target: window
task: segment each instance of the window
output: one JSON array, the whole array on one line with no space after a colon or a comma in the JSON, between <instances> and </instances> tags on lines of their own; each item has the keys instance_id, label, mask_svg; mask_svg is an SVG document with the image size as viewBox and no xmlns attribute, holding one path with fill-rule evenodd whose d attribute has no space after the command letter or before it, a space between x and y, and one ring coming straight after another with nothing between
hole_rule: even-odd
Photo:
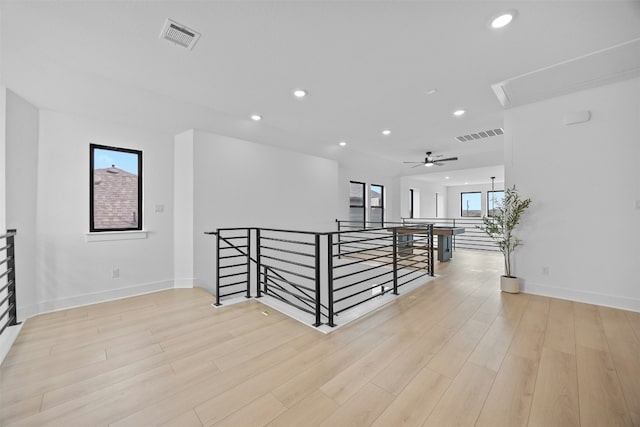
<instances>
[{"instance_id":1,"label":"window","mask_svg":"<svg viewBox=\"0 0 640 427\"><path fill-rule=\"evenodd\" d=\"M487 196L487 216L493 216L497 213L498 209L502 204L504 197L504 191L488 191Z\"/></svg>"},{"instance_id":2,"label":"window","mask_svg":"<svg viewBox=\"0 0 640 427\"><path fill-rule=\"evenodd\" d=\"M90 232L142 230L142 151L112 147L90 144Z\"/></svg>"},{"instance_id":3,"label":"window","mask_svg":"<svg viewBox=\"0 0 640 427\"><path fill-rule=\"evenodd\" d=\"M365 228L365 184L360 182L350 181L350 199L349 220L352 226L357 227Z\"/></svg>"},{"instance_id":4,"label":"window","mask_svg":"<svg viewBox=\"0 0 640 427\"><path fill-rule=\"evenodd\" d=\"M372 227L384 227L384 187L380 185L370 184L370 220Z\"/></svg>"},{"instance_id":5,"label":"window","mask_svg":"<svg viewBox=\"0 0 640 427\"><path fill-rule=\"evenodd\" d=\"M481 217L482 210L481 207L481 192L461 192L461 217Z\"/></svg>"}]
</instances>

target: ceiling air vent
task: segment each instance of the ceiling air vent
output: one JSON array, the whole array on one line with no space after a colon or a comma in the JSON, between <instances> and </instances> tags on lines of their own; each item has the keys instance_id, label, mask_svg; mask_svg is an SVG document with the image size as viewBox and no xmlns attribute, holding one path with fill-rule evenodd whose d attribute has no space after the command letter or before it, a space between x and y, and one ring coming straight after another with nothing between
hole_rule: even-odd
<instances>
[{"instance_id":1,"label":"ceiling air vent","mask_svg":"<svg viewBox=\"0 0 640 427\"><path fill-rule=\"evenodd\" d=\"M498 128L496 129L488 130L475 133L467 134L468 135L457 136L456 138L459 142L463 142L474 141L486 138L504 134L503 128Z\"/></svg>"},{"instance_id":2,"label":"ceiling air vent","mask_svg":"<svg viewBox=\"0 0 640 427\"><path fill-rule=\"evenodd\" d=\"M164 25L159 37L191 50L199 39L201 34L189 28L170 19L167 19Z\"/></svg>"}]
</instances>

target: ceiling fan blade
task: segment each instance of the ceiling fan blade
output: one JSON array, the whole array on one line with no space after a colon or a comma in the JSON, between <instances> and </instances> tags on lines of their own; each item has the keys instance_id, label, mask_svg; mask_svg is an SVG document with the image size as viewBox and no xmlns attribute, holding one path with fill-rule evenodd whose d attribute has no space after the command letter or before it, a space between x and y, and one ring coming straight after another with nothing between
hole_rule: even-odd
<instances>
[{"instance_id":1,"label":"ceiling fan blade","mask_svg":"<svg viewBox=\"0 0 640 427\"><path fill-rule=\"evenodd\" d=\"M454 161L459 159L456 157L451 157L449 158L440 159L436 160L439 162L450 161Z\"/></svg>"},{"instance_id":2,"label":"ceiling fan blade","mask_svg":"<svg viewBox=\"0 0 640 427\"><path fill-rule=\"evenodd\" d=\"M414 168L419 167L424 165L424 163L420 162L422 163L417 164L414 166L411 167Z\"/></svg>"},{"instance_id":3,"label":"ceiling fan blade","mask_svg":"<svg viewBox=\"0 0 640 427\"><path fill-rule=\"evenodd\" d=\"M424 164L424 162L410 162L406 161L402 163L409 164Z\"/></svg>"}]
</instances>

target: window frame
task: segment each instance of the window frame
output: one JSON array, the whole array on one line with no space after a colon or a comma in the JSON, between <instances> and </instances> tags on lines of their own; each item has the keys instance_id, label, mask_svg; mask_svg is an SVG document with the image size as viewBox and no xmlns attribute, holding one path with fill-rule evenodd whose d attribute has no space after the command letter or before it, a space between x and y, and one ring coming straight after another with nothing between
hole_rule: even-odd
<instances>
[{"instance_id":1,"label":"window frame","mask_svg":"<svg viewBox=\"0 0 640 427\"><path fill-rule=\"evenodd\" d=\"M143 231L143 162L142 158L143 152L140 150L96 144L90 143L89 176L89 232L91 233L139 231ZM94 210L94 169L95 149L115 151L137 155L138 176L137 197L138 220L136 227L104 228L95 229Z\"/></svg>"},{"instance_id":2,"label":"window frame","mask_svg":"<svg viewBox=\"0 0 640 427\"><path fill-rule=\"evenodd\" d=\"M366 183L357 181L349 180L349 209L358 208L362 208L362 228L366 228ZM351 202L351 184L359 184L362 188L362 206L358 205L353 205ZM351 218L351 215L348 216Z\"/></svg>"},{"instance_id":3,"label":"window frame","mask_svg":"<svg viewBox=\"0 0 640 427\"><path fill-rule=\"evenodd\" d=\"M369 186L369 207L371 210L369 222L373 224L372 218L372 214L374 209L380 209L381 214L380 219L381 217L380 227L384 227L384 209L385 189L383 185L375 184L371 183ZM371 203L371 199L372 187L379 187L381 191L380 194L380 206L373 206Z\"/></svg>"},{"instance_id":4,"label":"window frame","mask_svg":"<svg viewBox=\"0 0 640 427\"><path fill-rule=\"evenodd\" d=\"M488 217L492 217L494 216L490 214L491 210L490 205L490 197L491 193L502 193L503 197L501 198L504 199L504 195L505 191L503 190L490 190L488 191L487 192L487 201L486 199L487 205L487 215ZM495 205L494 208L495 210Z\"/></svg>"},{"instance_id":5,"label":"window frame","mask_svg":"<svg viewBox=\"0 0 640 427\"><path fill-rule=\"evenodd\" d=\"M414 218L414 189L409 189L409 197L410 201L409 206L409 218L412 219Z\"/></svg>"},{"instance_id":6,"label":"window frame","mask_svg":"<svg viewBox=\"0 0 640 427\"><path fill-rule=\"evenodd\" d=\"M471 191L469 192L461 192L460 195L460 216L463 218L478 218L482 217L482 192L480 191ZM466 215L464 214L463 203L463 198L465 194L477 194L481 197L479 198L480 204L480 214L477 216L470 215Z\"/></svg>"}]
</instances>

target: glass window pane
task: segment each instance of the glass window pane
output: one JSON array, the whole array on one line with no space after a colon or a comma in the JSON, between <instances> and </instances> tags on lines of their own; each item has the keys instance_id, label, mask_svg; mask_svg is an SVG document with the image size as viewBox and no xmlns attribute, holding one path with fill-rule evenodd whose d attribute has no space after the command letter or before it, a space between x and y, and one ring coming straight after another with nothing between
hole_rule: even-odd
<instances>
[{"instance_id":1,"label":"glass window pane","mask_svg":"<svg viewBox=\"0 0 640 427\"><path fill-rule=\"evenodd\" d=\"M142 151L90 144L91 169L90 180L90 231L142 230L142 182L141 178L142 158Z\"/></svg>"},{"instance_id":2,"label":"glass window pane","mask_svg":"<svg viewBox=\"0 0 640 427\"><path fill-rule=\"evenodd\" d=\"M481 205L481 192L462 192L461 195L461 217L481 217L482 208Z\"/></svg>"},{"instance_id":3,"label":"glass window pane","mask_svg":"<svg viewBox=\"0 0 640 427\"><path fill-rule=\"evenodd\" d=\"M487 194L487 216L494 216L497 212L498 208L502 206L502 203L504 199L504 191L489 191Z\"/></svg>"}]
</instances>

